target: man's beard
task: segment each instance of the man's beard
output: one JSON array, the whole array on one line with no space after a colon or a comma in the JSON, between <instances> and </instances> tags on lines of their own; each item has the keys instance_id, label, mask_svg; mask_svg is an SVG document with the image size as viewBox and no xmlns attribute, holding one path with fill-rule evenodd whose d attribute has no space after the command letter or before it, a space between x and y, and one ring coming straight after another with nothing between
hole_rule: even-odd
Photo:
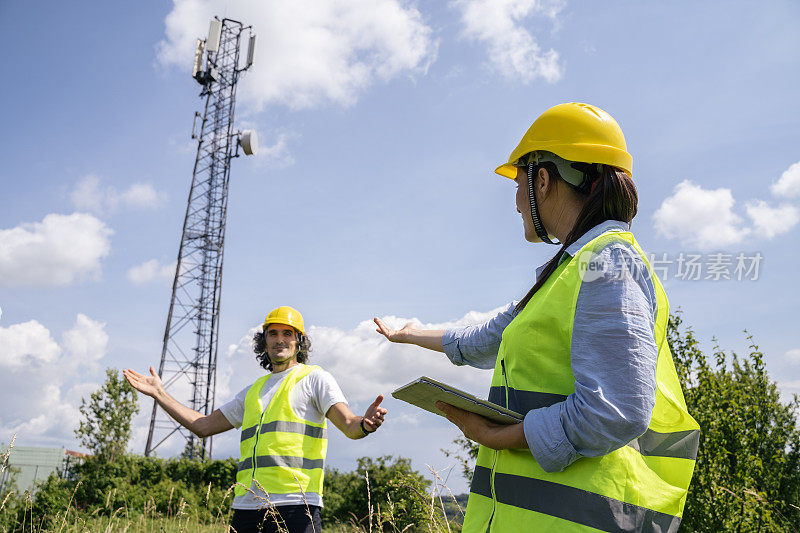
<instances>
[{"instance_id":1,"label":"man's beard","mask_svg":"<svg viewBox=\"0 0 800 533\"><path fill-rule=\"evenodd\" d=\"M297 355L298 351L296 349L294 353L286 357L279 357L278 354L272 355L267 354L269 359L272 364L280 364L289 361Z\"/></svg>"}]
</instances>

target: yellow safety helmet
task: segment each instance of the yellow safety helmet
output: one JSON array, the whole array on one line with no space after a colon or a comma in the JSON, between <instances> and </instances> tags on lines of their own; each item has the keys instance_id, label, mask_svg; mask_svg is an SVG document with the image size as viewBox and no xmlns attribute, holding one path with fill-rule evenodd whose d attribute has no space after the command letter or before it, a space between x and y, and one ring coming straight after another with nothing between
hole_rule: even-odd
<instances>
[{"instance_id":1,"label":"yellow safety helmet","mask_svg":"<svg viewBox=\"0 0 800 533\"><path fill-rule=\"evenodd\" d=\"M289 306L281 306L269 312L262 326L262 331L266 331L267 326L270 324L281 324L291 326L304 335L304 321L302 316L299 311Z\"/></svg>"},{"instance_id":2,"label":"yellow safety helmet","mask_svg":"<svg viewBox=\"0 0 800 533\"><path fill-rule=\"evenodd\" d=\"M605 164L621 169L632 177L632 156L628 153L624 136L619 125L608 113L593 105L575 102L556 105L548 109L532 124L510 156L507 163L498 167L494 172L510 179L515 179L517 175L516 166L522 157L531 152L539 150L551 152L568 161Z\"/></svg>"}]
</instances>

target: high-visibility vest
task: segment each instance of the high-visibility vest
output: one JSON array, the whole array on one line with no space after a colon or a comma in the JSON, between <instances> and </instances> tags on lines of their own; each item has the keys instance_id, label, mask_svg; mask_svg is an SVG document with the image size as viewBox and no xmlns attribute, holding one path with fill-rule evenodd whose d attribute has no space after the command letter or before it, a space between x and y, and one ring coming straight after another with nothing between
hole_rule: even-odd
<instances>
[{"instance_id":1,"label":"high-visibility vest","mask_svg":"<svg viewBox=\"0 0 800 533\"><path fill-rule=\"evenodd\" d=\"M319 367L302 364L298 364L284 377L266 408L261 404L260 391L271 374L261 377L251 387L246 394L240 446L241 456L236 477L235 496L245 495L254 480L269 494L316 493L322 496L325 458L327 449L326 421L319 423L312 423L296 415L290 404L290 393L299 381Z\"/></svg>"},{"instance_id":2,"label":"high-visibility vest","mask_svg":"<svg viewBox=\"0 0 800 533\"><path fill-rule=\"evenodd\" d=\"M625 446L600 457L582 457L560 472L550 473L541 468L528 449L494 450L480 445L462 532L471 533L525 531L625 531L672 532L678 529L696 459L700 433L698 424L688 413L666 336L669 310L665 292L631 233L612 231L593 239L571 258L564 260L523 309L504 330L493 376L489 400L523 414L562 401L574 391L574 376L571 369L571 337L577 298L582 281L591 282L594 253L613 242L627 243L640 255L655 288L657 311L655 318L655 341L658 348L655 404L647 431Z\"/></svg>"}]
</instances>

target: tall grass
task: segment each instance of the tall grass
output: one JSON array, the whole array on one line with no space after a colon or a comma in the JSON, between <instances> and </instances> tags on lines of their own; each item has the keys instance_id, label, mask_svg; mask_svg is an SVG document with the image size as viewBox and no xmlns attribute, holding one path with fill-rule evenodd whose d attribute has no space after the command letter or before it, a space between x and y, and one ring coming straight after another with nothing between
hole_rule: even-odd
<instances>
[{"instance_id":1,"label":"tall grass","mask_svg":"<svg viewBox=\"0 0 800 533\"><path fill-rule=\"evenodd\" d=\"M16 439L16 432L12 437L6 452L0 455L0 478L2 480L8 468L8 461ZM13 491L10 490L5 494L0 493L0 499L2 499L2 503L0 503L0 512L1 514L9 499L13 495Z\"/></svg>"},{"instance_id":2,"label":"tall grass","mask_svg":"<svg viewBox=\"0 0 800 533\"><path fill-rule=\"evenodd\" d=\"M125 532L138 533L219 532L228 530L227 508L217 507L215 517L210 521L200 519L196 510L191 509L182 498L170 503L168 512L164 513L157 511L157 506L152 498L140 509L131 509L127 505L111 510L108 504L114 500L110 490L105 505L92 510L79 508L73 498L64 508L51 515L37 516L32 512L33 500L30 491L26 491L22 516L15 522L2 527L3 533L73 533L84 532L99 533Z\"/></svg>"},{"instance_id":3,"label":"tall grass","mask_svg":"<svg viewBox=\"0 0 800 533\"><path fill-rule=\"evenodd\" d=\"M230 510L235 484L223 491L209 483L202 501L191 504L182 497L178 497L174 485L168 496L158 503L152 495L135 505L129 505L123 488L114 487L102 493L104 501L92 506L76 497L85 481L78 481L68 485L71 494L63 494L64 485L53 485L51 480L40 485L39 492L26 491L21 495L9 490L0 495L0 533L106 533L119 532L140 533L229 532ZM463 512L439 473L428 466L434 481L428 493L423 494L413 487L408 485L419 497L420 506L424 506L425 523L401 526L406 521L402 521L390 496L376 498L370 483L370 471L365 473L368 512L366 516L352 516L345 522L325 525L320 533L374 533L383 532L402 533L420 531L432 533L451 533L460 531L460 522L447 514L446 503L451 509L454 501L458 512L463 517ZM288 532L269 500L268 492L260 486L261 494L244 487L261 502L282 532ZM7 451L0 455L0 476L9 468L9 459L15 440L15 434ZM54 506L37 504L37 498L48 500L48 487L61 487L62 492L51 497L51 501L61 502ZM300 492L309 507L301 486ZM48 510L42 515L41 508Z\"/></svg>"},{"instance_id":4,"label":"tall grass","mask_svg":"<svg viewBox=\"0 0 800 533\"><path fill-rule=\"evenodd\" d=\"M20 522L2 528L3 533L19 532L23 533L112 533L116 532L139 533L197 533L228 532L230 528L226 509L217 508L216 518L210 522L203 522L191 508L182 499L169 507L175 512L158 513L154 502L141 509L117 508L108 516L101 515L102 507L88 513L80 511L72 500L66 508L53 515L35 518L31 512L32 502L28 491L25 512ZM460 524L445 519L441 493L434 490L430 496L430 522L422 528L407 526L402 529L398 526L389 500L385 509L378 503L370 509L369 515L361 518L353 516L349 522L323 526L322 533L369 533L386 532L399 533L422 531L437 533L460 531ZM289 533L272 507L268 507L282 533Z\"/></svg>"}]
</instances>

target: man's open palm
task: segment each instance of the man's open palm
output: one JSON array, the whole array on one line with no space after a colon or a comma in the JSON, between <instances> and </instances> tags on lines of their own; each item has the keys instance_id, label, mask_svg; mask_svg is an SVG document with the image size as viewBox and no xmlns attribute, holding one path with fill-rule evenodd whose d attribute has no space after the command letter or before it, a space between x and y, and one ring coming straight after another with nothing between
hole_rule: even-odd
<instances>
[{"instance_id":1,"label":"man's open palm","mask_svg":"<svg viewBox=\"0 0 800 533\"><path fill-rule=\"evenodd\" d=\"M144 394L152 397L161 391L163 391L163 387L161 379L155 372L154 368L151 365L149 369L151 376L145 376L131 369L124 369L123 374L132 387Z\"/></svg>"}]
</instances>

